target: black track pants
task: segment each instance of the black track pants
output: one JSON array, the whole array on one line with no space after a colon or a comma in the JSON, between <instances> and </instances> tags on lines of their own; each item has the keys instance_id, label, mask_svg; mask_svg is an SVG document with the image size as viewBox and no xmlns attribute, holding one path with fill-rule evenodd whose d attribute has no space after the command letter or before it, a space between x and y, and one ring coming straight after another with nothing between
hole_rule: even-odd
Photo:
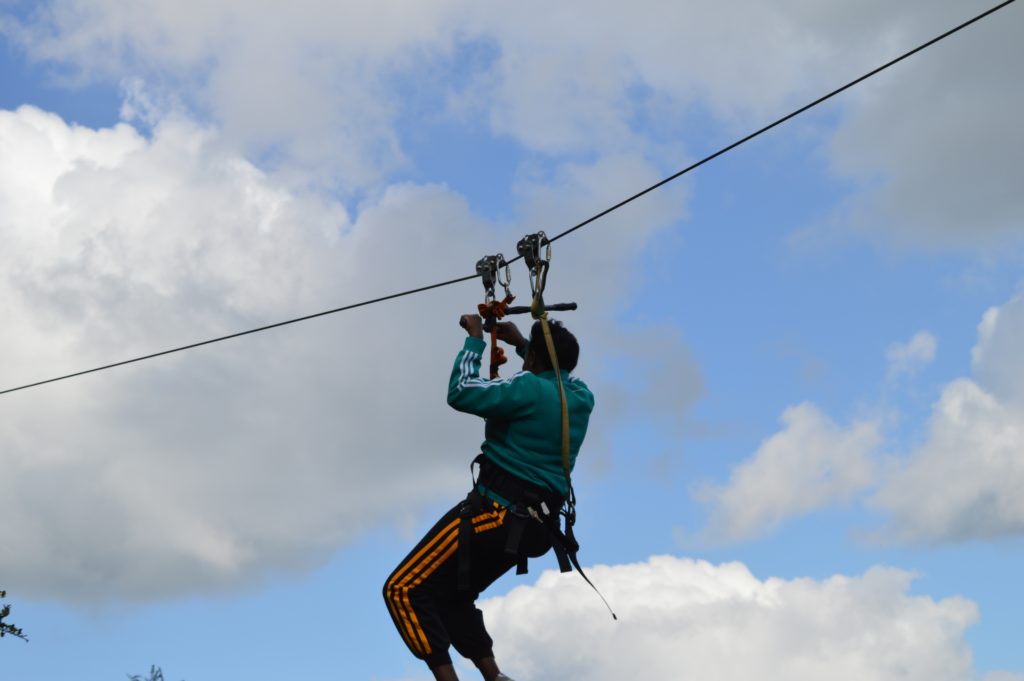
<instances>
[{"instance_id":1,"label":"black track pants","mask_svg":"<svg viewBox=\"0 0 1024 681\"><path fill-rule=\"evenodd\" d=\"M467 518L472 524L470 544L471 558L471 588L460 592L457 583L461 503L446 513L412 550L386 580L383 594L393 620L410 651L432 669L452 662L448 649L450 644L463 656L474 661L493 656L492 641L484 625L482 613L474 604L481 592L517 563L517 556L505 552L511 511L495 503L485 499L479 510ZM550 547L547 531L540 523L529 521L525 526L519 552L532 557L543 555Z\"/></svg>"}]
</instances>

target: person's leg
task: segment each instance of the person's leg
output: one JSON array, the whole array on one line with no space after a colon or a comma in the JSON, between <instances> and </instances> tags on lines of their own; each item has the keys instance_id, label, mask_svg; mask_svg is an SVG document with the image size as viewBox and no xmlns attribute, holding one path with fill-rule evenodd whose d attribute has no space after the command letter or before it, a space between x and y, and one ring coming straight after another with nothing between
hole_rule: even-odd
<instances>
[{"instance_id":1,"label":"person's leg","mask_svg":"<svg viewBox=\"0 0 1024 681\"><path fill-rule=\"evenodd\" d=\"M383 591L384 599L397 630L414 656L425 661L432 670L452 665L448 650L450 641L438 601L446 599L446 594L454 589L454 570L451 557L456 551L460 504L444 515L403 560L387 579Z\"/></svg>"},{"instance_id":2,"label":"person's leg","mask_svg":"<svg viewBox=\"0 0 1024 681\"><path fill-rule=\"evenodd\" d=\"M440 674L445 678L455 678L448 649L452 643L460 653L471 660L493 657L490 638L483 626L482 614L476 609L473 601L481 590L514 564L515 559L504 554L504 535L501 531L507 511L490 502L467 518L472 527L470 540L472 583L469 592L458 591L458 552L461 504L448 512L424 537L388 578L383 593L394 623L412 653L426 662L435 675Z\"/></svg>"},{"instance_id":3,"label":"person's leg","mask_svg":"<svg viewBox=\"0 0 1024 681\"><path fill-rule=\"evenodd\" d=\"M452 644L460 654L474 662L486 680L491 681L500 675L492 651L492 641L484 625L482 613L475 606L475 600L480 593L516 563L516 556L505 552L509 512L495 504L490 504L471 516L470 550L472 583L469 591L458 592L458 565L460 504L447 513L424 537L388 578L384 588L384 597L395 625L412 653L427 663L438 680L457 679L447 648ZM539 555L537 543L546 541L546 530L530 521L523 535L522 547L531 555Z\"/></svg>"},{"instance_id":4,"label":"person's leg","mask_svg":"<svg viewBox=\"0 0 1024 681\"><path fill-rule=\"evenodd\" d=\"M485 681L495 681L500 673L500 671L493 657L486 657L478 660L474 660L474 663L480 672Z\"/></svg>"},{"instance_id":5,"label":"person's leg","mask_svg":"<svg viewBox=\"0 0 1024 681\"><path fill-rule=\"evenodd\" d=\"M447 664L431 669L432 672L436 681L458 681L458 677L452 664Z\"/></svg>"},{"instance_id":6,"label":"person's leg","mask_svg":"<svg viewBox=\"0 0 1024 681\"><path fill-rule=\"evenodd\" d=\"M515 557L504 552L507 533L508 510L488 501L484 511L473 518L473 528L470 533L469 546L459 548L460 552L466 550L470 552L470 584L468 590L452 592L441 608L444 625L449 633L452 646L464 657L475 662L484 658L493 658L492 646L493 642L485 627L482 612L476 607L475 602L480 593L516 563Z\"/></svg>"},{"instance_id":7,"label":"person's leg","mask_svg":"<svg viewBox=\"0 0 1024 681\"><path fill-rule=\"evenodd\" d=\"M485 626L482 612L476 607L475 602L481 593L516 564L518 560L516 555L505 552L510 525L521 520L525 520L519 551L534 557L542 555L550 546L546 529L531 519L516 519L505 509L496 506L492 519L487 519L475 526L471 541L472 591L458 593L443 609L444 622L456 650L475 664L485 681L494 681L503 677L493 655L493 642Z\"/></svg>"}]
</instances>

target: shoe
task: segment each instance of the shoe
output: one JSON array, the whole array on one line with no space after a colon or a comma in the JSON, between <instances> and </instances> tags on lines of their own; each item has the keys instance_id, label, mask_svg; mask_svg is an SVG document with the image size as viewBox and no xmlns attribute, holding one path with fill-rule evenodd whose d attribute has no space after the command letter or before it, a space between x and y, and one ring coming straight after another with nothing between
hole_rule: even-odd
<instances>
[{"instance_id":1,"label":"shoe","mask_svg":"<svg viewBox=\"0 0 1024 681\"><path fill-rule=\"evenodd\" d=\"M513 681L511 678L506 675L502 673L500 673L495 677L495 681Z\"/></svg>"}]
</instances>

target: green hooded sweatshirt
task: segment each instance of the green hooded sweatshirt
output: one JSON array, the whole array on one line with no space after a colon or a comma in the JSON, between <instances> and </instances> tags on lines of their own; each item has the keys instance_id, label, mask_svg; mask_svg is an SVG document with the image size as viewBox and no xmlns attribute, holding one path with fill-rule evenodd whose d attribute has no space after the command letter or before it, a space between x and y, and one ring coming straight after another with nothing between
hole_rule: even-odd
<instances>
[{"instance_id":1,"label":"green hooded sweatshirt","mask_svg":"<svg viewBox=\"0 0 1024 681\"><path fill-rule=\"evenodd\" d=\"M507 378L488 380L479 377L486 342L469 336L455 360L449 383L448 402L456 410L484 417L486 422L482 452L495 464L522 479L565 495L568 491L562 464L561 439L561 405L554 370L538 374L522 371ZM594 396L583 382L563 369L561 373L567 401L570 426L570 471L583 442L594 403ZM494 499L500 503L508 503L502 499Z\"/></svg>"}]
</instances>

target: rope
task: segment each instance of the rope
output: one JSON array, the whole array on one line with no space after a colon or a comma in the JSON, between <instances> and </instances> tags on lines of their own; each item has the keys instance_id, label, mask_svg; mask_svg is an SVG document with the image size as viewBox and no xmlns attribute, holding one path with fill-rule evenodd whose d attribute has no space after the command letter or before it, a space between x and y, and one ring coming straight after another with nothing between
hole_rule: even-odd
<instances>
[{"instance_id":1,"label":"rope","mask_svg":"<svg viewBox=\"0 0 1024 681\"><path fill-rule=\"evenodd\" d=\"M475 274L398 293L392 294L337 308L255 328L170 349L102 366L36 382L0 391L1 395L81 376L199 347L312 319L427 291L478 278Z\"/></svg>"}]
</instances>

